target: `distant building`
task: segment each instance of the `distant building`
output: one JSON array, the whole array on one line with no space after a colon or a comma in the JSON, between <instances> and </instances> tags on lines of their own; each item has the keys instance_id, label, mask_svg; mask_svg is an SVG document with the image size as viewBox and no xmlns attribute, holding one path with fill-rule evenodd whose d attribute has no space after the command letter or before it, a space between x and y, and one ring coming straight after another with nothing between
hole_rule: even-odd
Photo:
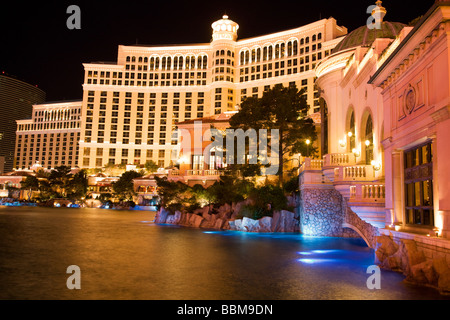
<instances>
[{"instance_id":1,"label":"distant building","mask_svg":"<svg viewBox=\"0 0 450 320\"><path fill-rule=\"evenodd\" d=\"M28 169L37 164L46 169L52 169L58 166L65 165L73 168L77 166L79 151L78 145L80 137L81 111L82 101L71 101L69 102L58 102L34 105L31 119L23 120L17 120L16 149L15 154L16 159L14 169L19 170Z\"/></svg>"},{"instance_id":2,"label":"distant building","mask_svg":"<svg viewBox=\"0 0 450 320\"><path fill-rule=\"evenodd\" d=\"M0 166L0 173L13 171L14 163L14 150L16 126L16 120L31 117L32 105L45 102L46 93L35 86L14 78L4 73L0 75L0 108L1 112L0 121L0 157L4 157L4 167Z\"/></svg>"}]
</instances>

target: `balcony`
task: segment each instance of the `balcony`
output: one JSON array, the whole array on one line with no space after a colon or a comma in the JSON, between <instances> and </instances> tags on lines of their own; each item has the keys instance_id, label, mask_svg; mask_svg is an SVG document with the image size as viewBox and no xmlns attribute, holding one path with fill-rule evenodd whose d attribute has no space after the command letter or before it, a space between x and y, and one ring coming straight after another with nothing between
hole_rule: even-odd
<instances>
[{"instance_id":1,"label":"balcony","mask_svg":"<svg viewBox=\"0 0 450 320\"><path fill-rule=\"evenodd\" d=\"M327 154L323 156L323 166L326 167L349 166L357 164L356 163L355 155L352 153L336 153L332 154Z\"/></svg>"},{"instance_id":2,"label":"balcony","mask_svg":"<svg viewBox=\"0 0 450 320\"><path fill-rule=\"evenodd\" d=\"M357 166L345 166L334 168L334 182L346 182L361 181L359 182L368 181L375 181L376 177L375 169L370 165L361 165Z\"/></svg>"},{"instance_id":3,"label":"balcony","mask_svg":"<svg viewBox=\"0 0 450 320\"><path fill-rule=\"evenodd\" d=\"M356 158L354 154L352 153L335 153L331 154L327 154L323 156L323 170L325 175L332 181L334 180L335 174L334 170L336 167L345 166L351 166L356 165Z\"/></svg>"},{"instance_id":4,"label":"balcony","mask_svg":"<svg viewBox=\"0 0 450 320\"><path fill-rule=\"evenodd\" d=\"M299 169L299 181L300 185L320 185L331 184L331 181L324 175L322 170L323 168L323 160L319 160L310 158L304 158L304 162L302 164Z\"/></svg>"}]
</instances>

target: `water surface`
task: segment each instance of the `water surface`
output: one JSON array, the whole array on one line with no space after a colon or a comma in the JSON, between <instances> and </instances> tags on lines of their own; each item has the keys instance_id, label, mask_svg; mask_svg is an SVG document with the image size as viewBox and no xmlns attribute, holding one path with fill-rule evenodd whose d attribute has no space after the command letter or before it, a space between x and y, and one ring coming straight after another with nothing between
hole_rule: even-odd
<instances>
[{"instance_id":1,"label":"water surface","mask_svg":"<svg viewBox=\"0 0 450 320\"><path fill-rule=\"evenodd\" d=\"M98 209L7 207L0 207L0 299L83 299L184 300L188 299L217 300L245 299L252 300L266 299L285 300L320 299L444 299L433 289L415 287L404 284L402 274L382 270L381 290L369 290L366 285L367 278L371 275L366 273L367 267L374 263L374 252L359 239L317 238L293 234L254 234L232 231L208 231L174 226L153 224L154 212L142 211L125 211ZM71 265L78 265L81 271L81 290L69 290L66 285L67 277L66 268Z\"/></svg>"}]
</instances>

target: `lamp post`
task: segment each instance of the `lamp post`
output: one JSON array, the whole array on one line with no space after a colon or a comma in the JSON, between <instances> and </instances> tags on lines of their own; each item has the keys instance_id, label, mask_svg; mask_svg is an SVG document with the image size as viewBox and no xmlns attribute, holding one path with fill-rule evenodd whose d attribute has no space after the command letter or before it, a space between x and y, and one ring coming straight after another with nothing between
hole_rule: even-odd
<instances>
[{"instance_id":1,"label":"lamp post","mask_svg":"<svg viewBox=\"0 0 450 320\"><path fill-rule=\"evenodd\" d=\"M307 157L309 157L309 146L311 142L308 138L306 141L307 149Z\"/></svg>"}]
</instances>

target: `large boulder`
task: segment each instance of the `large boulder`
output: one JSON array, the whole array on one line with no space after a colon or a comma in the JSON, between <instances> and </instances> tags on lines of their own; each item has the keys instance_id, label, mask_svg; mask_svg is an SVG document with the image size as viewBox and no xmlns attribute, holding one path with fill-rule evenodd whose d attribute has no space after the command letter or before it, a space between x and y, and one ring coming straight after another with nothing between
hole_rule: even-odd
<instances>
[{"instance_id":1,"label":"large boulder","mask_svg":"<svg viewBox=\"0 0 450 320\"><path fill-rule=\"evenodd\" d=\"M259 222L258 220L254 220L247 217L244 217L242 221L242 223L241 227L242 231L253 232L258 232L259 230Z\"/></svg>"},{"instance_id":2,"label":"large boulder","mask_svg":"<svg viewBox=\"0 0 450 320\"><path fill-rule=\"evenodd\" d=\"M162 207L161 207L159 211L157 213L155 219L155 223L166 223L166 220L168 216L170 213L169 211Z\"/></svg>"},{"instance_id":3,"label":"large boulder","mask_svg":"<svg viewBox=\"0 0 450 320\"><path fill-rule=\"evenodd\" d=\"M266 216L260 219L259 220L259 232L271 232L272 226L272 217L271 217Z\"/></svg>"},{"instance_id":4,"label":"large boulder","mask_svg":"<svg viewBox=\"0 0 450 320\"><path fill-rule=\"evenodd\" d=\"M396 264L400 263L399 258L395 258L390 261L384 261L388 258L392 256L398 251L399 247L393 240L392 238L386 235L381 235L376 238L377 246L376 251L375 253L379 263L383 265L383 266L390 263L392 264Z\"/></svg>"},{"instance_id":5,"label":"large boulder","mask_svg":"<svg viewBox=\"0 0 450 320\"><path fill-rule=\"evenodd\" d=\"M271 229L272 232L294 232L296 229L297 221L295 218L295 213L284 210L281 210L283 211L275 211L273 214L272 224Z\"/></svg>"},{"instance_id":6,"label":"large boulder","mask_svg":"<svg viewBox=\"0 0 450 320\"><path fill-rule=\"evenodd\" d=\"M407 277L411 272L411 267L422 262L427 261L423 251L417 249L416 241L407 239L401 239L399 249L400 250L401 262L403 272Z\"/></svg>"},{"instance_id":7,"label":"large boulder","mask_svg":"<svg viewBox=\"0 0 450 320\"><path fill-rule=\"evenodd\" d=\"M213 226L214 229L221 230L223 227L225 223L225 220L221 219L222 218L218 218L214 220L216 221L215 222Z\"/></svg>"}]
</instances>

